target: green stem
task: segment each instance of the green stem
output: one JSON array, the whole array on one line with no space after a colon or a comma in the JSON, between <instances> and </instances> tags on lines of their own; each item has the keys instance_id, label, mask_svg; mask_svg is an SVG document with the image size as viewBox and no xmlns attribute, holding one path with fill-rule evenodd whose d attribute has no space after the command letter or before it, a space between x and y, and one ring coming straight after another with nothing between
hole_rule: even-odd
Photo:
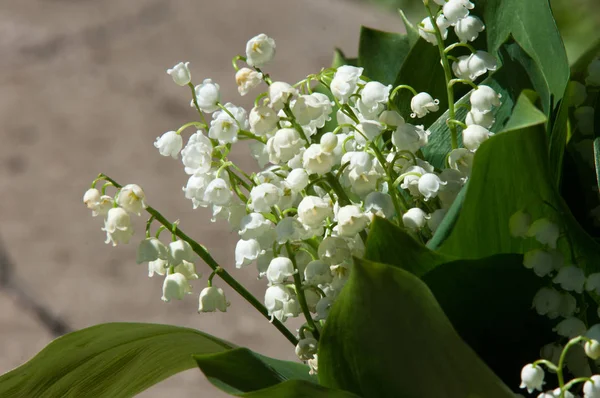
<instances>
[{"instance_id":1,"label":"green stem","mask_svg":"<svg viewBox=\"0 0 600 398\"><path fill-rule=\"evenodd\" d=\"M565 387L563 371L564 365L565 365L566 355L569 349L573 346L581 342L589 339L583 336L579 336L570 340L565 346L562 351L560 356L559 361L556 372L558 378L559 386L561 390L560 398L564 398L564 387Z\"/></svg>"},{"instance_id":2,"label":"green stem","mask_svg":"<svg viewBox=\"0 0 600 398\"><path fill-rule=\"evenodd\" d=\"M451 51L455 48L460 47L464 47L468 48L471 52L471 53L475 53L476 51L476 49L471 45L467 43L462 43L458 42L460 43L454 43L450 45L444 49L444 53L446 54Z\"/></svg>"},{"instance_id":3,"label":"green stem","mask_svg":"<svg viewBox=\"0 0 600 398\"><path fill-rule=\"evenodd\" d=\"M471 81L466 79L453 79L449 81L449 86L454 86L454 84L460 83L464 84L469 85L474 89L476 90L478 89L478 85Z\"/></svg>"},{"instance_id":4,"label":"green stem","mask_svg":"<svg viewBox=\"0 0 600 398\"><path fill-rule=\"evenodd\" d=\"M204 125L208 126L206 119L204 114L199 107L197 100L196 91L194 86L190 81L188 84L192 92L192 99L196 109L200 116Z\"/></svg>"},{"instance_id":5,"label":"green stem","mask_svg":"<svg viewBox=\"0 0 600 398\"><path fill-rule=\"evenodd\" d=\"M325 175L325 179L334 192L338 197L338 202L341 207L352 204L350 200L343 188L336 177L330 172ZM366 230L362 230L359 234L364 244L366 244L367 238Z\"/></svg>"},{"instance_id":6,"label":"green stem","mask_svg":"<svg viewBox=\"0 0 600 398\"><path fill-rule=\"evenodd\" d=\"M444 42L442 35L429 6L425 6L429 15L430 21L435 30L439 52L445 76L448 101L448 110L450 119L455 119L454 94L450 81L452 80L452 72L447 58L445 53ZM456 126L449 126L451 134L451 141L452 149L458 149L458 140Z\"/></svg>"},{"instance_id":7,"label":"green stem","mask_svg":"<svg viewBox=\"0 0 600 398\"><path fill-rule=\"evenodd\" d=\"M187 235L176 226L172 230L175 235L189 244L197 255L214 271L218 274L221 279L246 300L259 312L275 326L284 336L291 343L295 346L298 342L295 336L277 319L272 319L265 306L224 269L219 265L205 248ZM149 206L145 210L160 223L167 228L174 224L166 219L163 215L153 208ZM122 187L117 182L103 174L99 176L112 183L116 187Z\"/></svg>"},{"instance_id":8,"label":"green stem","mask_svg":"<svg viewBox=\"0 0 600 398\"><path fill-rule=\"evenodd\" d=\"M385 159L383 155L373 141L370 146L374 152L377 158L385 172L388 180L388 184L393 184L394 180L389 170L389 168L385 167L386 163ZM403 226L402 219L402 215L403 213L397 196L399 193L397 190L392 188L388 190L388 191L392 199L393 204L395 209L399 226ZM407 207L402 210L407 211Z\"/></svg>"},{"instance_id":9,"label":"green stem","mask_svg":"<svg viewBox=\"0 0 600 398\"><path fill-rule=\"evenodd\" d=\"M205 129L208 127L204 124L199 122L190 122L181 126L176 132L179 135L187 128L191 126L195 126L199 128L200 129Z\"/></svg>"}]
</instances>

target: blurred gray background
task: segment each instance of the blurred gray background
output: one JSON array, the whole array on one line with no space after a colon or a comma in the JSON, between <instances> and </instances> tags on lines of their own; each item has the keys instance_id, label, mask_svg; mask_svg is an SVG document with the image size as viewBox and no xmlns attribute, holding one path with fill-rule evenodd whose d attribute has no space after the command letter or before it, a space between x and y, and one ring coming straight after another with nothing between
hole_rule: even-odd
<instances>
[{"instance_id":1,"label":"blurred gray background","mask_svg":"<svg viewBox=\"0 0 600 398\"><path fill-rule=\"evenodd\" d=\"M356 55L360 24L391 31L403 30L394 8L404 7L417 22L422 18L421 0L252 0L195 1L191 0L24 0L0 2L0 374L22 364L59 334L104 322L119 321L152 322L194 327L276 358L294 359L293 348L278 332L232 291L225 289L232 304L227 314L197 314L197 294L181 302L164 303L160 300L162 278L148 278L145 265L135 265L136 244L114 248L103 243L102 220L93 218L80 199L98 172L105 172L121 183L139 183L145 190L149 202L171 220L180 219L182 229L208 247L217 259L261 298L266 284L255 279L255 269L236 271L232 265L235 237L224 223L210 224L208 211L194 211L181 190L187 179L180 162L159 156L152 143L157 136L196 118L189 104L189 90L176 86L164 71L179 61L190 61L195 83L209 76L221 84L224 100L247 106L253 98L237 96L230 59L244 50L247 39L264 32L277 41L277 57L267 69L276 80L296 81L329 65L334 47L340 47L350 56ZM571 55L576 55L589 43L589 35L599 23L598 0L551 0ZM194 369L178 375L140 394L145 397L223 397ZM198 294L208 274L206 266L198 265L205 277L194 285ZM238 151L236 160L250 168L254 165ZM143 219L137 219L137 231L143 231Z\"/></svg>"},{"instance_id":2,"label":"blurred gray background","mask_svg":"<svg viewBox=\"0 0 600 398\"><path fill-rule=\"evenodd\" d=\"M387 30L401 30L397 16L367 4L338 0L269 1L115 0L24 0L0 2L0 374L24 363L59 334L104 322L127 321L162 323L194 327L276 358L294 359L293 347L263 318L226 288L227 296L233 303L227 314L197 314L197 295L208 276L207 266L198 265L205 277L195 284L196 293L182 302L161 302L162 277L148 278L146 266L135 264L135 244L113 248L104 244L101 219L93 218L80 199L98 172L105 172L123 184L136 182L144 188L149 202L171 220L181 219L182 229L208 247L221 264L246 283L259 298L264 295L265 281L256 281L255 269L235 270L232 263L235 237L224 223L211 224L206 211L194 211L181 190L187 179L180 161L160 156L152 144L157 136L197 117L189 105L189 90L176 86L164 71L179 61L190 61L195 83L209 76L222 85L223 100L249 106L251 98L238 96L230 58L244 51L246 40L259 33L267 33L277 41L277 57L268 71L277 80L296 81L329 65L334 47L339 46L350 55L356 54L360 24ZM166 380L141 395L147 397L223 397L195 369ZM143 235L143 219L136 219L139 240ZM249 165L253 163L240 155L239 162Z\"/></svg>"}]
</instances>

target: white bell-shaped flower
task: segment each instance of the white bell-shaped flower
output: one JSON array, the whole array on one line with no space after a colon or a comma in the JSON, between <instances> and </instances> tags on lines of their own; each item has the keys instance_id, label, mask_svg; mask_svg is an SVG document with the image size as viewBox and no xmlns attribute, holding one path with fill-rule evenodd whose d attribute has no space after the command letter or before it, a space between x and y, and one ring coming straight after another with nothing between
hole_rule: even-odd
<instances>
[{"instance_id":1,"label":"white bell-shaped flower","mask_svg":"<svg viewBox=\"0 0 600 398\"><path fill-rule=\"evenodd\" d=\"M330 269L330 265L321 260L314 260L308 263L304 271L305 280L305 284L309 285L316 286L323 284L328 284L332 282L333 276Z\"/></svg>"},{"instance_id":2,"label":"white bell-shaped flower","mask_svg":"<svg viewBox=\"0 0 600 398\"><path fill-rule=\"evenodd\" d=\"M393 110L384 110L379 116L379 122L390 127L397 127L405 123L404 118L397 112Z\"/></svg>"},{"instance_id":3,"label":"white bell-shaped flower","mask_svg":"<svg viewBox=\"0 0 600 398\"><path fill-rule=\"evenodd\" d=\"M141 187L135 184L127 184L120 189L117 198L117 204L125 210L136 215L140 216L142 211L147 207L145 200L145 194Z\"/></svg>"},{"instance_id":4,"label":"white bell-shaped flower","mask_svg":"<svg viewBox=\"0 0 600 398\"><path fill-rule=\"evenodd\" d=\"M400 176L402 182L400 186L401 188L409 191L411 195L416 197L420 196L420 192L418 188L419 180L423 174L426 174L426 171L422 168L418 166L411 166L405 169L405 173Z\"/></svg>"},{"instance_id":5,"label":"white bell-shaped flower","mask_svg":"<svg viewBox=\"0 0 600 398\"><path fill-rule=\"evenodd\" d=\"M459 171L462 175L466 176L470 176L474 157L474 153L465 148L458 148L451 151L448 157L448 161L450 168Z\"/></svg>"},{"instance_id":6,"label":"white bell-shaped flower","mask_svg":"<svg viewBox=\"0 0 600 398\"><path fill-rule=\"evenodd\" d=\"M351 258L352 254L347 242L342 238L334 236L328 236L319 244L318 251L318 255L320 259L330 266L337 265Z\"/></svg>"},{"instance_id":7,"label":"white bell-shaped flower","mask_svg":"<svg viewBox=\"0 0 600 398\"><path fill-rule=\"evenodd\" d=\"M141 241L138 247L136 259L137 264L154 261L159 259L166 260L168 259L168 250L166 246L158 239L153 237L149 237Z\"/></svg>"},{"instance_id":8,"label":"white bell-shaped flower","mask_svg":"<svg viewBox=\"0 0 600 398\"><path fill-rule=\"evenodd\" d=\"M224 291L220 288L212 286L208 286L202 290L199 296L199 303L198 312L215 312L218 310L222 312L226 312L227 308L230 304L226 299Z\"/></svg>"},{"instance_id":9,"label":"white bell-shaped flower","mask_svg":"<svg viewBox=\"0 0 600 398\"><path fill-rule=\"evenodd\" d=\"M386 86L379 82L375 81L370 81L361 89L360 97L362 104L374 111L379 105L387 103L392 86L390 85Z\"/></svg>"},{"instance_id":10,"label":"white bell-shaped flower","mask_svg":"<svg viewBox=\"0 0 600 398\"><path fill-rule=\"evenodd\" d=\"M327 217L333 217L333 209L330 201L316 196L309 196L304 197L298 206L298 218L301 223L313 228L320 227Z\"/></svg>"},{"instance_id":11,"label":"white bell-shaped flower","mask_svg":"<svg viewBox=\"0 0 600 398\"><path fill-rule=\"evenodd\" d=\"M219 108L217 104L220 102L220 86L216 83L209 79L205 79L203 82L195 87L195 93L197 101L199 107L203 112L212 113L218 110ZM191 105L193 108L195 105L192 100Z\"/></svg>"},{"instance_id":12,"label":"white bell-shaped flower","mask_svg":"<svg viewBox=\"0 0 600 398\"><path fill-rule=\"evenodd\" d=\"M483 113L487 113L491 111L493 107L497 107L501 105L500 99L502 94L497 93L495 90L488 86L484 85L479 85L477 89L472 92L470 98L471 107L477 111Z\"/></svg>"},{"instance_id":13,"label":"white bell-shaped flower","mask_svg":"<svg viewBox=\"0 0 600 398\"><path fill-rule=\"evenodd\" d=\"M185 296L187 294L191 293L191 287L187 279L183 274L178 273L174 273L166 276L163 283L163 294L161 298L163 301L168 302L173 299L182 300Z\"/></svg>"},{"instance_id":14,"label":"white bell-shaped flower","mask_svg":"<svg viewBox=\"0 0 600 398\"><path fill-rule=\"evenodd\" d=\"M293 114L300 125L305 126L312 123L317 128L322 128L326 121L330 120L330 115L332 111L332 103L328 96L321 93L315 92L309 95L300 95L291 107Z\"/></svg>"},{"instance_id":15,"label":"white bell-shaped flower","mask_svg":"<svg viewBox=\"0 0 600 398\"><path fill-rule=\"evenodd\" d=\"M448 0L443 6L442 10L444 15L451 25L455 25L461 20L465 18L469 15L469 10L474 8L474 4L467 0Z\"/></svg>"},{"instance_id":16,"label":"white bell-shaped flower","mask_svg":"<svg viewBox=\"0 0 600 398\"><path fill-rule=\"evenodd\" d=\"M490 54L484 51L477 51L468 57L466 61L466 65L469 75L470 80L474 80L488 71L496 71L498 66L496 58Z\"/></svg>"},{"instance_id":17,"label":"white bell-shaped flower","mask_svg":"<svg viewBox=\"0 0 600 398\"><path fill-rule=\"evenodd\" d=\"M421 176L418 181L418 187L419 191L423 196L425 201L428 201L429 199L437 197L438 193L447 183L441 180L436 174L430 173L426 173Z\"/></svg>"},{"instance_id":18,"label":"white bell-shaped flower","mask_svg":"<svg viewBox=\"0 0 600 398\"><path fill-rule=\"evenodd\" d=\"M254 107L250 112L249 117L250 131L259 136L266 136L272 133L277 129L277 125L279 118L274 110L269 107L263 105L259 105Z\"/></svg>"},{"instance_id":19,"label":"white bell-shaped flower","mask_svg":"<svg viewBox=\"0 0 600 398\"><path fill-rule=\"evenodd\" d=\"M190 262L184 260L183 262L178 265L174 267L174 271L183 275L187 278L185 279L192 280L198 279L202 276L197 271L194 263Z\"/></svg>"},{"instance_id":20,"label":"white bell-shaped flower","mask_svg":"<svg viewBox=\"0 0 600 398\"><path fill-rule=\"evenodd\" d=\"M185 261L190 262L194 262L195 258L195 254L190 244L183 240L179 239L170 243L168 249L168 258L170 265L177 266Z\"/></svg>"},{"instance_id":21,"label":"white bell-shaped flower","mask_svg":"<svg viewBox=\"0 0 600 398\"><path fill-rule=\"evenodd\" d=\"M584 271L576 266L572 265L560 268L560 269L557 275L553 280L553 282L560 285L563 290L570 291L574 291L578 293L582 293L586 281L586 277Z\"/></svg>"},{"instance_id":22,"label":"white bell-shaped flower","mask_svg":"<svg viewBox=\"0 0 600 398\"><path fill-rule=\"evenodd\" d=\"M298 94L297 90L287 83L283 82L273 82L269 87L269 101L270 105L274 110L278 111L283 109L284 105L288 103L290 99Z\"/></svg>"},{"instance_id":23,"label":"white bell-shaped flower","mask_svg":"<svg viewBox=\"0 0 600 398\"><path fill-rule=\"evenodd\" d=\"M303 166L309 174L314 174L323 175L331 171L331 170L335 164L335 157L332 152L324 152L319 144L312 144L304 151L302 159Z\"/></svg>"},{"instance_id":24,"label":"white bell-shaped flower","mask_svg":"<svg viewBox=\"0 0 600 398\"><path fill-rule=\"evenodd\" d=\"M246 45L246 62L251 66L261 68L271 61L275 54L276 45L273 39L264 34L259 34L248 41Z\"/></svg>"},{"instance_id":25,"label":"white bell-shaped flower","mask_svg":"<svg viewBox=\"0 0 600 398\"><path fill-rule=\"evenodd\" d=\"M587 76L585 80L586 84L592 86L600 86L600 58L596 58L588 65L587 72Z\"/></svg>"},{"instance_id":26,"label":"white bell-shaped flower","mask_svg":"<svg viewBox=\"0 0 600 398\"><path fill-rule=\"evenodd\" d=\"M541 366L537 365L535 366L532 364L528 364L523 367L521 374L521 383L520 388L526 388L529 394L536 390L542 391L542 387L544 383L544 378L545 374Z\"/></svg>"},{"instance_id":27,"label":"white bell-shaped flower","mask_svg":"<svg viewBox=\"0 0 600 398\"><path fill-rule=\"evenodd\" d=\"M148 264L148 276L151 277L155 274L163 276L166 274L168 267L168 261L160 259L158 259L154 261L150 261Z\"/></svg>"},{"instance_id":28,"label":"white bell-shaped flower","mask_svg":"<svg viewBox=\"0 0 600 398\"><path fill-rule=\"evenodd\" d=\"M363 68L356 67L348 65L343 65L338 68L331 82L330 87L332 94L337 98L339 102L343 104L347 102L351 95L355 93L357 89L358 82L363 71Z\"/></svg>"},{"instance_id":29,"label":"white bell-shaped flower","mask_svg":"<svg viewBox=\"0 0 600 398\"><path fill-rule=\"evenodd\" d=\"M262 82L263 74L249 68L243 67L236 72L235 79L238 89L238 91L241 96L245 96L251 90L256 87Z\"/></svg>"},{"instance_id":30,"label":"white bell-shaped flower","mask_svg":"<svg viewBox=\"0 0 600 398\"><path fill-rule=\"evenodd\" d=\"M318 341L312 337L308 337L300 340L296 346L295 352L298 357L301 361L307 361L313 359L317 353L318 347Z\"/></svg>"},{"instance_id":31,"label":"white bell-shaped flower","mask_svg":"<svg viewBox=\"0 0 600 398\"><path fill-rule=\"evenodd\" d=\"M468 149L472 151L476 151L482 143L488 139L492 134L491 132L483 127L476 125L470 125L462 131L463 139L463 145Z\"/></svg>"},{"instance_id":32,"label":"white bell-shaped flower","mask_svg":"<svg viewBox=\"0 0 600 398\"><path fill-rule=\"evenodd\" d=\"M323 151L332 153L336 148L338 144L338 137L334 134L331 132L327 132L322 135L320 140L319 143Z\"/></svg>"},{"instance_id":33,"label":"white bell-shaped flower","mask_svg":"<svg viewBox=\"0 0 600 398\"><path fill-rule=\"evenodd\" d=\"M167 74L169 74L172 78L175 83L180 86L185 86L189 84L191 80L191 74L189 68L189 62L180 62L173 67L174 68L167 69Z\"/></svg>"},{"instance_id":34,"label":"white bell-shaped flower","mask_svg":"<svg viewBox=\"0 0 600 398\"><path fill-rule=\"evenodd\" d=\"M365 212L370 213L377 216L390 219L395 215L395 210L392 198L389 194L377 191L373 191L367 195L364 202Z\"/></svg>"},{"instance_id":35,"label":"white bell-shaped flower","mask_svg":"<svg viewBox=\"0 0 600 398\"><path fill-rule=\"evenodd\" d=\"M570 317L563 320L556 325L553 329L558 335L569 338L569 339L585 334L587 329L584 322L578 318L574 317Z\"/></svg>"},{"instance_id":36,"label":"white bell-shaped flower","mask_svg":"<svg viewBox=\"0 0 600 398\"><path fill-rule=\"evenodd\" d=\"M304 230L304 226L296 218L292 217L285 217L278 222L275 228L275 230L277 237L277 241L279 244L283 244L287 242L301 239L301 235Z\"/></svg>"},{"instance_id":37,"label":"white bell-shaped flower","mask_svg":"<svg viewBox=\"0 0 600 398\"><path fill-rule=\"evenodd\" d=\"M541 249L534 249L525 253L523 263L526 268L533 269L537 276L542 277L546 276L552 272L561 269L564 260L561 253L556 251L548 251Z\"/></svg>"},{"instance_id":38,"label":"white bell-shaped flower","mask_svg":"<svg viewBox=\"0 0 600 398\"><path fill-rule=\"evenodd\" d=\"M307 171L301 168L291 170L285 180L287 185L292 191L297 192L301 192L309 183L309 177Z\"/></svg>"},{"instance_id":39,"label":"white bell-shaped flower","mask_svg":"<svg viewBox=\"0 0 600 398\"><path fill-rule=\"evenodd\" d=\"M594 273L589 275L588 274L585 285L585 289L588 291L593 291L597 294L600 294L600 273Z\"/></svg>"},{"instance_id":40,"label":"white bell-shaped flower","mask_svg":"<svg viewBox=\"0 0 600 398\"><path fill-rule=\"evenodd\" d=\"M418 31L420 36L425 40L430 43L434 45L438 44L437 40L437 36L433 25L429 17L425 17L418 25ZM436 23L440 30L443 40L447 39L448 33L448 27L451 26L449 22L442 13L436 19Z\"/></svg>"},{"instance_id":41,"label":"white bell-shaped flower","mask_svg":"<svg viewBox=\"0 0 600 398\"><path fill-rule=\"evenodd\" d=\"M213 139L219 140L222 143L235 143L238 139L238 134L240 127L236 119L232 118L230 114L233 110L237 110L235 106L229 103L225 105L229 112L229 113L222 110L214 113L213 118L210 123L210 127L208 132L208 136Z\"/></svg>"},{"instance_id":42,"label":"white bell-shaped flower","mask_svg":"<svg viewBox=\"0 0 600 398\"><path fill-rule=\"evenodd\" d=\"M331 307L333 303L333 298L328 296L324 297L322 297L317 304L316 310L317 314L316 315L315 320L324 320L328 317Z\"/></svg>"},{"instance_id":43,"label":"white bell-shaped flower","mask_svg":"<svg viewBox=\"0 0 600 398\"><path fill-rule=\"evenodd\" d=\"M284 257L274 257L271 261L266 272L267 280L272 284L280 284L285 282L287 278L293 276L296 272L294 269L291 259Z\"/></svg>"},{"instance_id":44,"label":"white bell-shaped flower","mask_svg":"<svg viewBox=\"0 0 600 398\"><path fill-rule=\"evenodd\" d=\"M300 136L297 130L292 128L283 128L278 130L273 137L269 138L267 145L267 151L269 155L269 161L274 164L284 163L288 161L296 155L300 149L304 147L306 143Z\"/></svg>"},{"instance_id":45,"label":"white bell-shaped flower","mask_svg":"<svg viewBox=\"0 0 600 398\"><path fill-rule=\"evenodd\" d=\"M92 216L96 217L96 216L100 215L105 217L113 206L113 198L107 195L101 195L100 191L94 188L93 188L86 191L84 195L83 200L84 204L92 211Z\"/></svg>"},{"instance_id":46,"label":"white bell-shaped flower","mask_svg":"<svg viewBox=\"0 0 600 398\"><path fill-rule=\"evenodd\" d=\"M252 263L265 253L265 251L261 249L259 242L255 239L250 239L246 240L242 239L237 242L235 249L235 260L236 268L239 269Z\"/></svg>"},{"instance_id":47,"label":"white bell-shaped flower","mask_svg":"<svg viewBox=\"0 0 600 398\"><path fill-rule=\"evenodd\" d=\"M215 178L208 184L204 193L204 201L216 205L221 206L225 206L230 203L233 195L228 184L224 179L220 178Z\"/></svg>"},{"instance_id":48,"label":"white bell-shaped flower","mask_svg":"<svg viewBox=\"0 0 600 398\"><path fill-rule=\"evenodd\" d=\"M584 398L600 398L600 375L594 375L590 377L590 380L588 380L584 383L583 388Z\"/></svg>"},{"instance_id":49,"label":"white bell-shaped flower","mask_svg":"<svg viewBox=\"0 0 600 398\"><path fill-rule=\"evenodd\" d=\"M452 70L456 78L461 79L472 80L474 79L471 74L468 68L468 61L470 56L466 55L457 57L456 61L453 62L452 66Z\"/></svg>"},{"instance_id":50,"label":"white bell-shaped flower","mask_svg":"<svg viewBox=\"0 0 600 398\"><path fill-rule=\"evenodd\" d=\"M265 218L262 214L258 213L251 213L242 218L240 224L240 228L239 233L242 238L247 240L250 239L256 239L264 234L268 231L273 228L273 223Z\"/></svg>"},{"instance_id":51,"label":"white bell-shaped flower","mask_svg":"<svg viewBox=\"0 0 600 398\"><path fill-rule=\"evenodd\" d=\"M427 145L430 132L425 130L422 125L413 125L409 123L403 123L396 128L396 129L392 134L392 142L398 151L406 150L415 153L424 146Z\"/></svg>"},{"instance_id":52,"label":"white bell-shaped flower","mask_svg":"<svg viewBox=\"0 0 600 398\"><path fill-rule=\"evenodd\" d=\"M370 222L370 218L361 210L359 206L353 205L348 205L340 208L337 214L338 225L337 226L338 232L340 236L352 237L366 228Z\"/></svg>"},{"instance_id":53,"label":"white bell-shaped flower","mask_svg":"<svg viewBox=\"0 0 600 398\"><path fill-rule=\"evenodd\" d=\"M429 94L425 92L421 92L411 98L411 108L413 112L411 115L412 118L421 118L425 116L431 112L435 112L439 110L439 100L435 99Z\"/></svg>"},{"instance_id":54,"label":"white bell-shaped flower","mask_svg":"<svg viewBox=\"0 0 600 398\"><path fill-rule=\"evenodd\" d=\"M421 229L426 226L426 221L430 218L422 209L418 208L410 208L402 217L403 223L405 227L411 230L416 231Z\"/></svg>"},{"instance_id":55,"label":"white bell-shaped flower","mask_svg":"<svg viewBox=\"0 0 600 398\"><path fill-rule=\"evenodd\" d=\"M265 293L265 306L267 309L270 316L284 322L286 321L288 317L294 317L298 315L301 310L297 299L291 290L283 285L273 285L268 287Z\"/></svg>"},{"instance_id":56,"label":"white bell-shaped flower","mask_svg":"<svg viewBox=\"0 0 600 398\"><path fill-rule=\"evenodd\" d=\"M170 156L176 159L183 146L183 140L180 134L175 131L168 131L161 136L157 138L154 144L155 147L158 148L159 152L162 156Z\"/></svg>"},{"instance_id":57,"label":"white bell-shaped flower","mask_svg":"<svg viewBox=\"0 0 600 398\"><path fill-rule=\"evenodd\" d=\"M493 113L489 112L485 113L477 111L476 109L472 109L472 110L468 112L465 118L465 123L467 126L474 125L478 125L483 127L489 130L493 125L495 121L495 117Z\"/></svg>"},{"instance_id":58,"label":"white bell-shaped flower","mask_svg":"<svg viewBox=\"0 0 600 398\"><path fill-rule=\"evenodd\" d=\"M129 214L122 208L118 207L112 208L108 211L105 221L105 226L101 229L106 232L107 236L105 243L112 243L113 247L120 243L128 243L134 233Z\"/></svg>"},{"instance_id":59,"label":"white bell-shaped flower","mask_svg":"<svg viewBox=\"0 0 600 398\"><path fill-rule=\"evenodd\" d=\"M547 315L550 319L554 319L559 316L560 308L562 300L561 293L554 289L553 288L543 287L536 294L533 299L533 306L539 315Z\"/></svg>"},{"instance_id":60,"label":"white bell-shaped flower","mask_svg":"<svg viewBox=\"0 0 600 398\"><path fill-rule=\"evenodd\" d=\"M184 165L185 174L201 176L206 174L211 168L213 146L209 139L199 130L191 136L186 145L181 152L182 156L182 162Z\"/></svg>"},{"instance_id":61,"label":"white bell-shaped flower","mask_svg":"<svg viewBox=\"0 0 600 398\"><path fill-rule=\"evenodd\" d=\"M278 204L282 196L282 190L278 187L273 184L268 183L264 183L253 187L250 193L250 206L254 211L259 212L270 212L272 207Z\"/></svg>"},{"instance_id":62,"label":"white bell-shaped flower","mask_svg":"<svg viewBox=\"0 0 600 398\"><path fill-rule=\"evenodd\" d=\"M530 227L526 235L530 237L535 237L537 241L552 248L556 248L556 244L560 233L559 226L545 218L541 218L533 222Z\"/></svg>"},{"instance_id":63,"label":"white bell-shaped flower","mask_svg":"<svg viewBox=\"0 0 600 398\"><path fill-rule=\"evenodd\" d=\"M568 318L574 315L578 311L577 306L577 302L575 298L570 294L566 292L561 292L561 303L558 311L558 315L564 318Z\"/></svg>"},{"instance_id":64,"label":"white bell-shaped flower","mask_svg":"<svg viewBox=\"0 0 600 398\"><path fill-rule=\"evenodd\" d=\"M204 194L208 185L213 179L210 174L205 174L200 176L192 175L189 179L186 186L183 189L186 198L192 200L194 210L195 208L202 207L206 207L211 203L204 201Z\"/></svg>"},{"instance_id":65,"label":"white bell-shaped flower","mask_svg":"<svg viewBox=\"0 0 600 398\"><path fill-rule=\"evenodd\" d=\"M267 150L267 146L261 142L257 141L251 141L249 144L250 153L253 158L257 161L258 165L261 169L264 168L267 163L269 163L269 155Z\"/></svg>"},{"instance_id":66,"label":"white bell-shaped flower","mask_svg":"<svg viewBox=\"0 0 600 398\"><path fill-rule=\"evenodd\" d=\"M484 31L485 27L484 23L477 17L469 15L457 21L454 27L455 32L460 41L460 42L464 43L476 40L480 33Z\"/></svg>"},{"instance_id":67,"label":"white bell-shaped flower","mask_svg":"<svg viewBox=\"0 0 600 398\"><path fill-rule=\"evenodd\" d=\"M434 234L443 220L448 210L446 209L437 209L430 214L430 218L427 221L427 225Z\"/></svg>"}]
</instances>

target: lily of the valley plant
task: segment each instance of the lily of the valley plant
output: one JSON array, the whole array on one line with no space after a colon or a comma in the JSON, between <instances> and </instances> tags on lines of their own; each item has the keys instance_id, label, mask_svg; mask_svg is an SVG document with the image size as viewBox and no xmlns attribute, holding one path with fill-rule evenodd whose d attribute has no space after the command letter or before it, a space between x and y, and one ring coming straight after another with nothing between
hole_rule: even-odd
<instances>
[{"instance_id":1,"label":"lily of the valley plant","mask_svg":"<svg viewBox=\"0 0 600 398\"><path fill-rule=\"evenodd\" d=\"M264 33L249 39L243 54L232 57L233 74L241 96L256 96L251 110L235 105L236 98L222 98L219 83L209 78L194 79L193 65L181 61L167 71L195 112L194 120L160 135L148 148L182 163L187 180L182 193L194 206L212 209L212 222L225 222L240 237L233 250L236 264L218 264L204 246L185 233L186 223L169 220L152 206L152 193L133 183L122 184L117 176L98 175L82 198L111 245L137 243L137 263L146 265L150 277L163 279L163 289L155 295L172 307L179 300L198 300L198 318L230 308L223 287L227 285L246 300L288 340L298 359L297 363L271 359L199 331L172 326L143 324L103 324L60 337L27 363L0 378L0 396L130 396L179 371L198 366L215 386L232 395L254 397L505 397L600 397L600 254L598 225L593 222L600 212L595 162L600 159L599 121L600 62L597 45L570 67L547 0L424 0L427 17L414 26L405 19L406 35L363 28L357 59L336 51L333 64L297 82L284 82L269 73L269 65L276 56L276 41ZM228 157L234 145L244 140L260 171L244 170ZM236 280L241 273L253 273L265 283L264 297L255 297ZM146 230L133 231L133 217L144 217ZM302 319L300 328L288 327L290 317Z\"/></svg>"}]
</instances>

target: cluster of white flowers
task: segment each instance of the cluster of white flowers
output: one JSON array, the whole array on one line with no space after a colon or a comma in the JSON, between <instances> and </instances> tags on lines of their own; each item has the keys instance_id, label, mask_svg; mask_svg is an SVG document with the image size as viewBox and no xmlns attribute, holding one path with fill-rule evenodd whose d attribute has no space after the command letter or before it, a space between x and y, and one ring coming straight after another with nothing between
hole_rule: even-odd
<instances>
[{"instance_id":1,"label":"cluster of white flowers","mask_svg":"<svg viewBox=\"0 0 600 398\"><path fill-rule=\"evenodd\" d=\"M245 95L264 83L266 91L258 95L250 112L229 102L222 103L220 86L209 78L194 86L188 63L179 63L167 71L177 85L190 87L193 97L190 104L197 110L200 120L186 124L157 138L154 144L161 155L181 159L189 179L183 191L194 207L210 207L213 213L212 221L223 219L241 236L235 247L235 266L240 269L255 264L260 278L268 281L263 303L271 319L280 322L303 315L307 321L298 331L297 355L316 372L316 349L320 330L349 275L353 256L362 256L368 229L375 216L385 218L405 229L423 243L432 237L452 203L470 175L474 152L490 135L489 129L494 121L493 108L500 105L500 96L490 87L473 83L483 72L496 70L496 61L487 53L476 51L467 59L458 59L453 68L458 77L474 87L470 98L471 108L465 123L449 120L463 126L463 148L455 148L448 154L446 168L437 169L423 158L422 148L427 145L431 133L421 125L410 123L400 115L394 96L399 89L409 89L414 95L411 100L412 120L439 111L439 100L404 84L394 88L363 76L363 68L349 65L325 69L295 84L274 80L262 70L275 56L275 41L263 33L247 41L245 56L234 57L235 77L240 95ZM151 237L147 228L146 238L139 247L138 262L149 262L149 275L165 275L162 300L181 299L192 291L190 281L201 277L194 267L195 255L188 242L175 239L167 246L156 237ZM480 20L468 15L472 4L461 0L449 0L439 18L453 26L462 41L473 40L484 27ZM225 311L228 305L222 290L212 286L213 271L199 297L199 312ZM262 171L248 174L227 158L233 145L239 141L248 141L251 153ZM113 221L110 216L106 229L113 241L126 242L132 234L119 231L124 221ZM86 194L85 202L99 215L104 211L103 195ZM196 127L186 143L181 135L189 127ZM431 32L421 29L424 39L433 42ZM338 125L334 128L326 128L333 117ZM247 66L239 68L237 62L245 62Z\"/></svg>"},{"instance_id":2,"label":"cluster of white flowers","mask_svg":"<svg viewBox=\"0 0 600 398\"><path fill-rule=\"evenodd\" d=\"M553 319L562 318L553 329L558 335L557 339L566 338L573 342L563 346L557 342L548 344L541 348L541 363L546 364L552 372L557 372L556 366L562 371L561 357L564 357L564 365L575 377L585 378L584 397L589 398L600 397L600 385L595 388L595 382L600 381L600 376L593 376L587 380L592 374L588 361L588 357L600 364L600 323L588 327L584 321L586 314L577 315L580 313L574 294L581 295L585 290L600 295L600 273L585 274L584 270L573 264L567 264L561 252L557 250L557 242L561 235L560 227L544 217L532 222L532 216L523 211L518 211L509 219L509 227L511 235L518 238L534 238L543 246L525 253L523 263L526 268L531 269L539 278L552 277L553 286L543 287L535 294L532 305L538 314ZM539 364L527 364L523 369L521 388L527 388L529 392L536 390L542 391L544 372ZM537 397L560 397L561 388L553 391L542 393ZM566 387L563 391L565 397L574 397Z\"/></svg>"}]
</instances>

